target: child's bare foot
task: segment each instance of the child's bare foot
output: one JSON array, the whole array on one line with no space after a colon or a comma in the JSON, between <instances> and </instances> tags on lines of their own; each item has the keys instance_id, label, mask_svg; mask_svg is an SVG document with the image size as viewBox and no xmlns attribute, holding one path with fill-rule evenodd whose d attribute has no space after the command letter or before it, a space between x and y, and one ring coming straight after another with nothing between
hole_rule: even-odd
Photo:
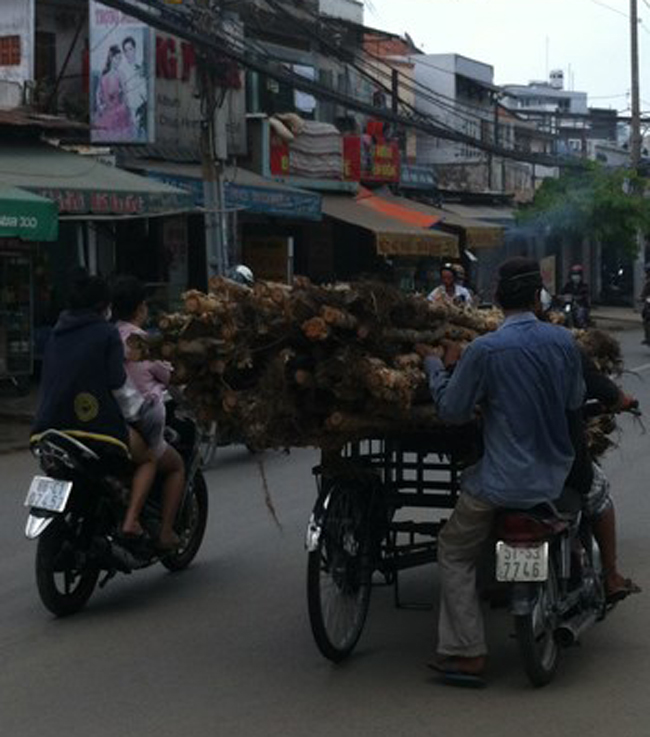
<instances>
[{"instance_id":1,"label":"child's bare foot","mask_svg":"<svg viewBox=\"0 0 650 737\"><path fill-rule=\"evenodd\" d=\"M156 547L161 551L170 552L177 549L181 543L179 536L174 531L164 532L161 531Z\"/></svg>"}]
</instances>

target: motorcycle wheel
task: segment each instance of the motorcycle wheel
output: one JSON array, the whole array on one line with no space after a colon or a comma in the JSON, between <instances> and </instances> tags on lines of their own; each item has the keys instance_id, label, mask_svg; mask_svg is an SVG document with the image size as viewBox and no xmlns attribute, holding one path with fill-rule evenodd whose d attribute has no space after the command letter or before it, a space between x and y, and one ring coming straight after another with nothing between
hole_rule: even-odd
<instances>
[{"instance_id":1,"label":"motorcycle wheel","mask_svg":"<svg viewBox=\"0 0 650 737\"><path fill-rule=\"evenodd\" d=\"M549 568L549 576L547 581L538 585L535 603L530 614L515 616L515 624L516 636L527 676L534 686L539 687L546 685L552 680L557 669L560 655L560 647L555 638L555 619L554 612L557 606L558 594L557 579L553 565L550 561Z\"/></svg>"},{"instance_id":2,"label":"motorcycle wheel","mask_svg":"<svg viewBox=\"0 0 650 737\"><path fill-rule=\"evenodd\" d=\"M201 545L207 524L208 506L208 492L206 483L201 471L197 471L191 483L191 491L180 512L177 529L181 539L181 544L179 548L161 559L162 564L170 571L179 571L185 569L194 559Z\"/></svg>"},{"instance_id":3,"label":"motorcycle wheel","mask_svg":"<svg viewBox=\"0 0 650 737\"><path fill-rule=\"evenodd\" d=\"M37 587L41 599L46 608L58 617L68 616L82 610L94 591L100 572L99 567L88 560L84 552L79 550L75 543L78 539L75 528L79 529L82 522L80 518L75 519L69 516L55 519L42 534L38 541L35 566Z\"/></svg>"},{"instance_id":4,"label":"motorcycle wheel","mask_svg":"<svg viewBox=\"0 0 650 737\"><path fill-rule=\"evenodd\" d=\"M334 662L341 662L350 654L358 642L364 626L370 602L372 569L372 544L367 496L358 486L340 484L331 489L329 503L323 520L321 534L317 549L308 554L307 591L309 617L313 635L319 649L324 656Z\"/></svg>"},{"instance_id":5,"label":"motorcycle wheel","mask_svg":"<svg viewBox=\"0 0 650 737\"><path fill-rule=\"evenodd\" d=\"M211 465L214 460L218 447L217 424L214 420L208 428L204 429L201 433L199 441L199 450L202 466L207 467Z\"/></svg>"}]
</instances>

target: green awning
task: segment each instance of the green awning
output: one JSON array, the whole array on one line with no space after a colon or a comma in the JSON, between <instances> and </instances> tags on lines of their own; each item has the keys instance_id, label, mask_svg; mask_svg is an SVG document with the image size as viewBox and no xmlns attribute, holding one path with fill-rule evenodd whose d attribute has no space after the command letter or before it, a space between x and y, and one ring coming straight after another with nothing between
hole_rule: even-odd
<instances>
[{"instance_id":1,"label":"green awning","mask_svg":"<svg viewBox=\"0 0 650 737\"><path fill-rule=\"evenodd\" d=\"M58 213L56 204L51 200L16 187L0 185L0 238L17 238L28 241L55 241L58 236Z\"/></svg>"},{"instance_id":2,"label":"green awning","mask_svg":"<svg viewBox=\"0 0 650 737\"><path fill-rule=\"evenodd\" d=\"M191 195L185 191L126 171L101 161L96 156L82 155L62 150L50 145L6 144L0 145L0 181L12 186L19 187L52 200L56 203L60 215L65 217L76 216L84 219L126 217L150 217L195 210Z\"/></svg>"}]
</instances>

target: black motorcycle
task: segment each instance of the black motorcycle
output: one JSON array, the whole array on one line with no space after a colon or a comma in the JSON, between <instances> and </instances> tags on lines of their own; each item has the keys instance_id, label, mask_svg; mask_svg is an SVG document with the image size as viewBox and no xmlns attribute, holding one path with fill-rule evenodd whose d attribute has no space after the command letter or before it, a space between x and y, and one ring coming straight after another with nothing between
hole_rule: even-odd
<instances>
[{"instance_id":1,"label":"black motorcycle","mask_svg":"<svg viewBox=\"0 0 650 737\"><path fill-rule=\"evenodd\" d=\"M123 453L111 450L108 444L79 439L55 429L44 431L32 449L45 475L34 476L25 503L30 509L25 535L30 539L38 539L36 558L36 578L39 595L45 607L59 617L76 613L84 607L98 584L102 587L119 572L127 573L159 563L174 572L186 568L196 556L202 542L207 522L208 494L201 468L198 433L194 419L168 407L168 439L184 459L187 480L175 527L181 543L173 552L159 553L152 542L141 542L135 547L123 540L119 534L129 495L132 467L131 461ZM157 540L161 522L162 482L157 478L140 517L148 541Z\"/></svg>"}]
</instances>

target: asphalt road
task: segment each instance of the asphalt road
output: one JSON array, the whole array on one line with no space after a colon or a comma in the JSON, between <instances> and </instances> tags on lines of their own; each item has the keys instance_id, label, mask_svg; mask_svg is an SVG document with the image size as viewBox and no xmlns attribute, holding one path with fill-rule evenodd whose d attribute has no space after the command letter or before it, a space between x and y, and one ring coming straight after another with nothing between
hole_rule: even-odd
<instances>
[{"instance_id":1,"label":"asphalt road","mask_svg":"<svg viewBox=\"0 0 650 737\"><path fill-rule=\"evenodd\" d=\"M269 487L283 529L278 528L266 509L258 468L244 450L228 449L207 475L211 506L206 542L192 568L172 576L159 567L115 580L94 596L83 614L56 621L41 607L33 581L34 544L25 540L23 498L35 466L26 452L2 456L0 511L0 731L1 737L190 737L206 735L257 735L268 737L406 735L506 737L525 735L645 737L650 731L647 708L650 673L650 595L640 595L620 605L613 615L585 636L582 646L567 651L556 681L542 691L529 688L519 661L506 612L487 612L491 652L489 687L482 691L457 690L438 684L424 665L433 645L434 611L395 610L390 589L375 589L366 631L350 661L335 667L321 657L312 640L306 612L304 530L315 492L311 471L317 455L306 450L266 458ZM619 513L621 566L650 591L650 500L646 483L650 475L650 438L629 418L623 418L619 449L610 452L606 462ZM643 367L638 374L625 375L624 383L650 412L650 350L639 345L639 331L621 333L629 367ZM435 599L435 567L428 566L405 575L405 594L412 600L432 603Z\"/></svg>"}]
</instances>

